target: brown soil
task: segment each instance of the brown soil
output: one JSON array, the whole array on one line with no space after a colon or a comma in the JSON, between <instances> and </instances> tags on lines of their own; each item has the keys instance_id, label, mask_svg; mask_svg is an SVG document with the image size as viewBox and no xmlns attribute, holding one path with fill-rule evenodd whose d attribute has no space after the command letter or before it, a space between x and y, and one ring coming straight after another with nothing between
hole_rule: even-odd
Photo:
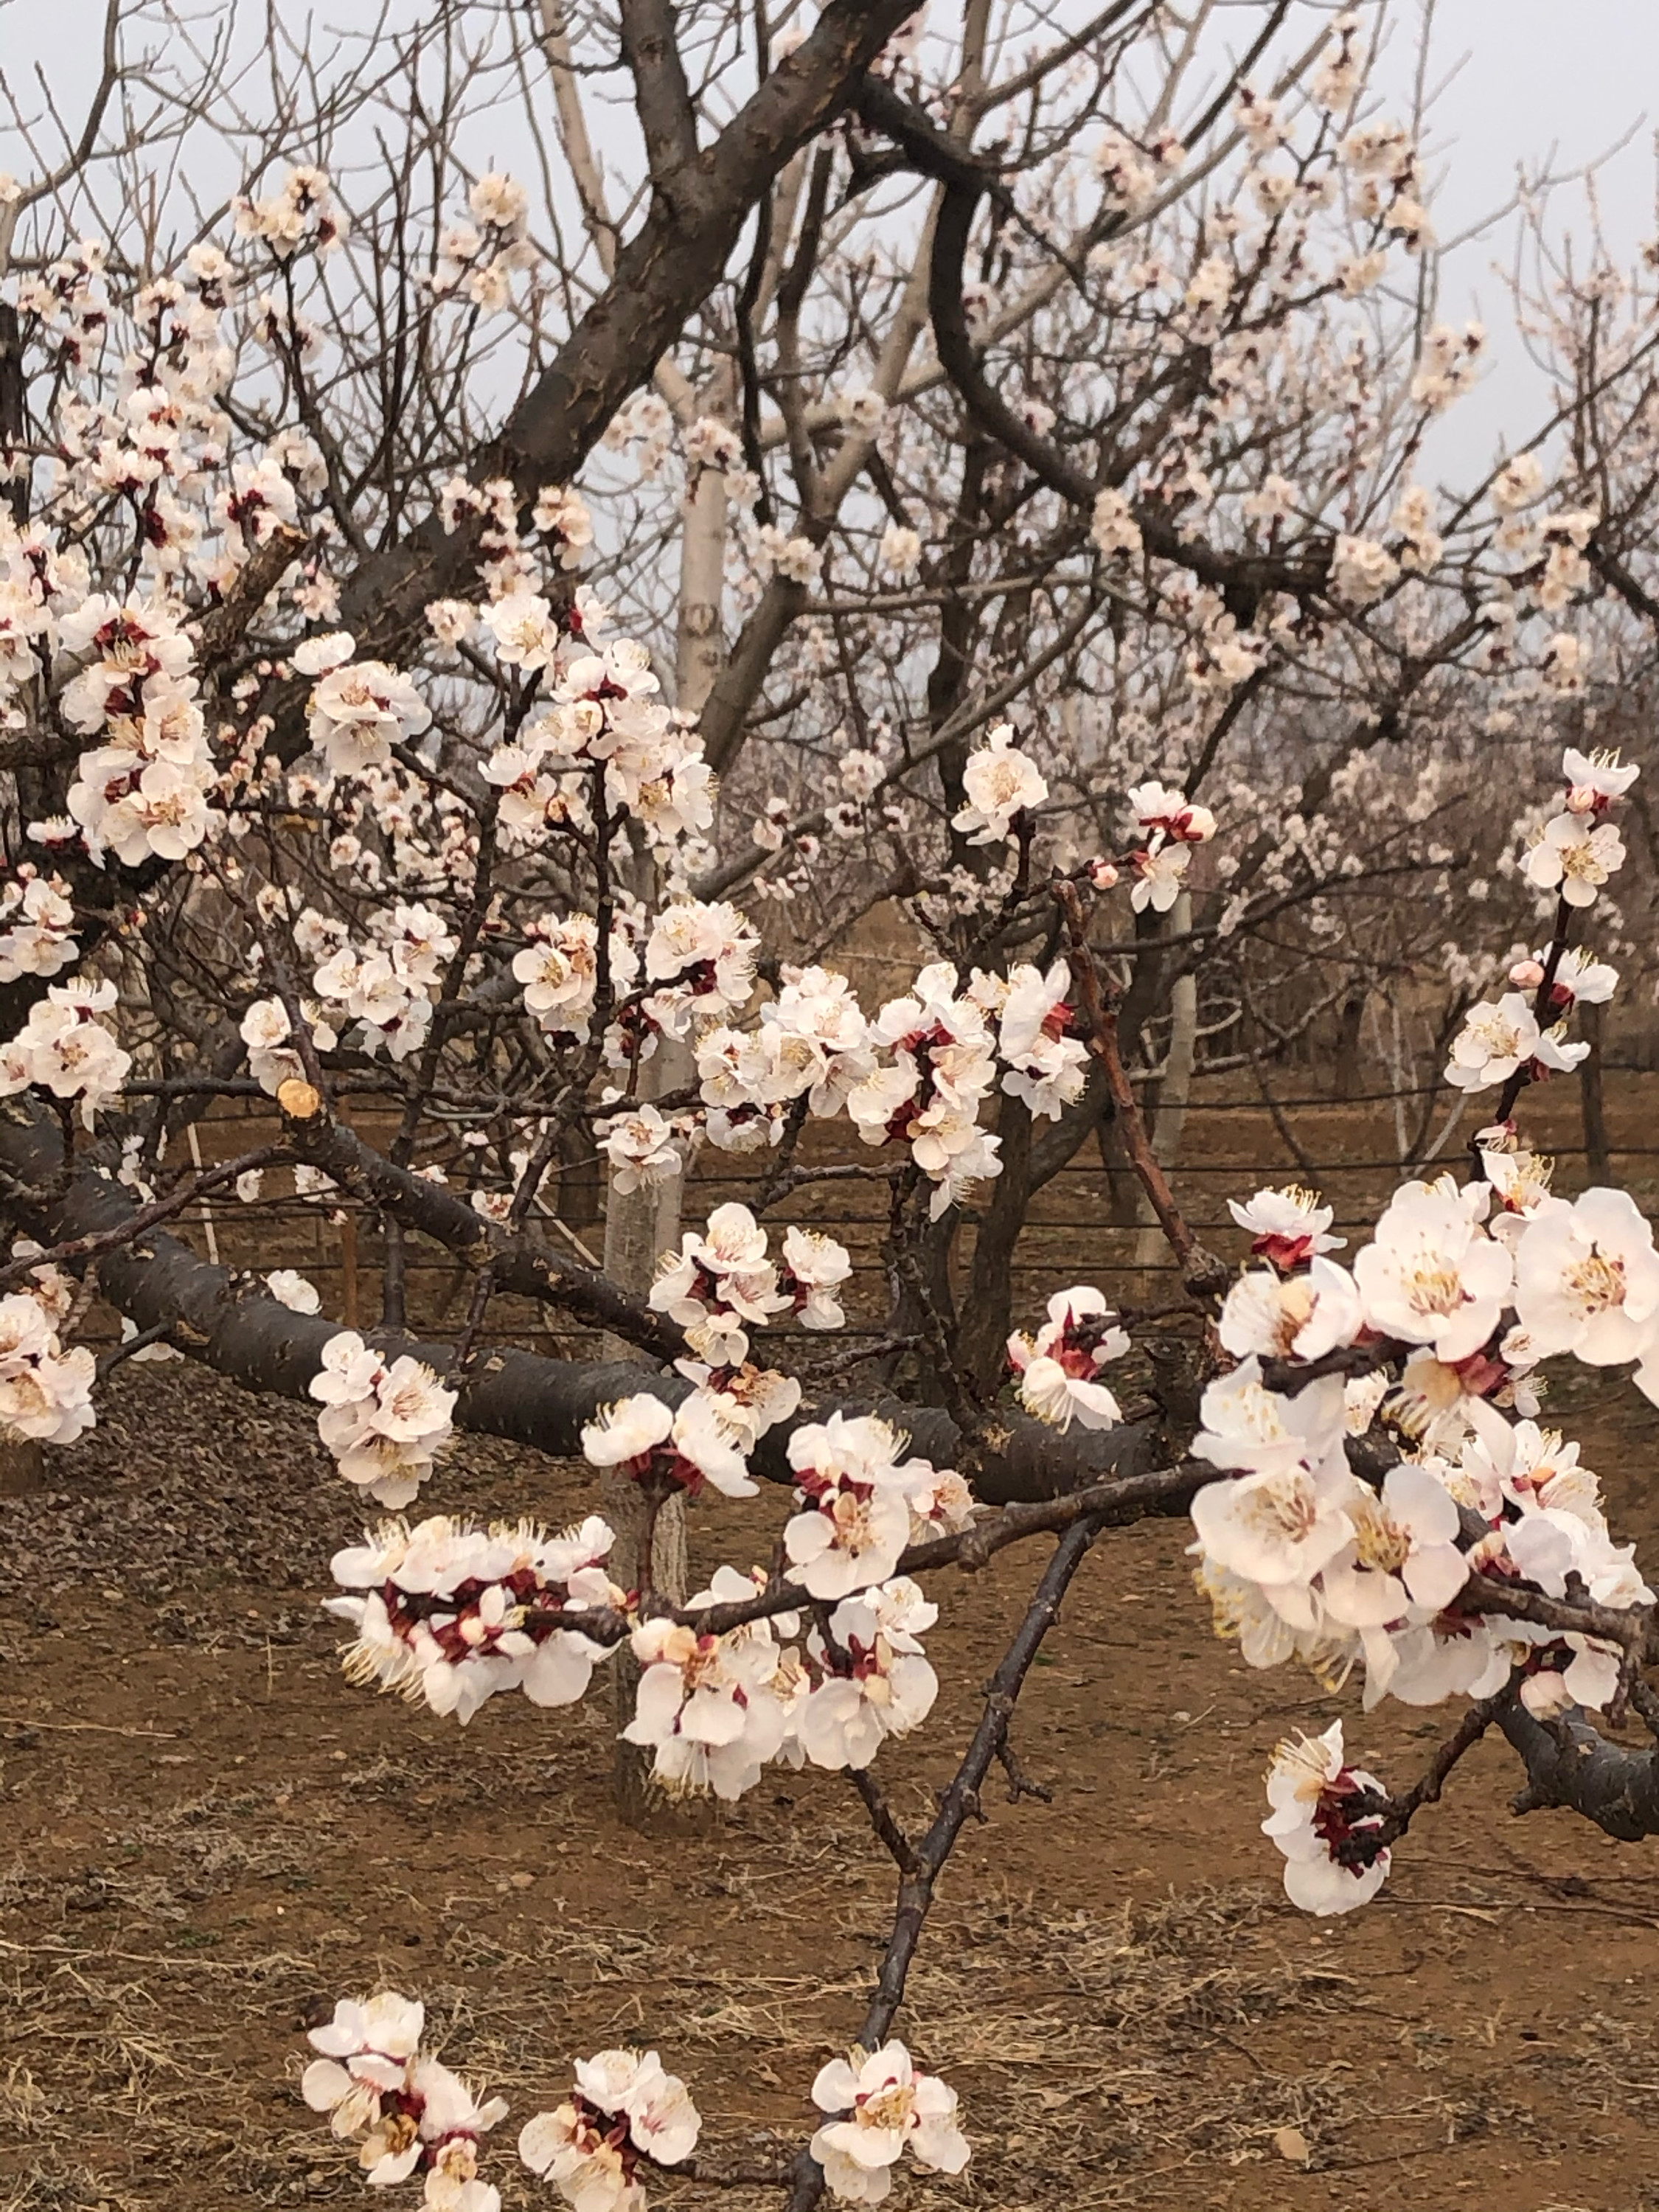
<instances>
[{"instance_id":1,"label":"brown soil","mask_svg":"<svg viewBox=\"0 0 1659 2212\"><path fill-rule=\"evenodd\" d=\"M181 1366L127 1365L95 1436L53 1462L53 1494L0 1504L0 2209L364 2203L355 2167L296 2097L305 2023L337 1995L387 1982L424 1998L451 2063L502 2089L520 2120L556 2099L573 2055L615 2041L650 2041L691 2081L714 2149L800 2140L815 2066L855 2028L890 1919L892 1876L840 1777L781 1773L727 1817L636 1837L610 1812L607 1702L547 1716L498 1698L466 1730L345 1685L316 1598L355 1516L302 1409L269 1405ZM1292 1912L1261 1836L1261 1774L1276 1736L1346 1713L1355 1753L1402 1783L1425 1759L1437 1723L1390 1706L1370 1720L1292 1674L1249 1677L1213 1638L1184 1573L1182 1522L1110 1535L1087 1565L1019 1711L1020 1753L1055 1802L1009 1805L999 1786L950 1866L901 2029L960 2089L976 2157L962 2183L902 2182L899 2207L1453 2212L1622 2212L1659 2203L1659 2058L1650 1989L1659 1955L1658 1846L1620 1847L1563 1814L1509 1818L1515 1765L1502 1745L1480 1750L1402 1848L1380 1902L1334 1926ZM928 1729L880 1769L900 1809L920 1819L969 1726L975 1693L1039 1569L1039 1544L970 1582L940 1577L941 1626L929 1642L946 1689ZM443 1508L570 1516L586 1502L580 1471L470 1440L441 1480ZM1611 1382L1574 1418L1629 1534L1659 1540L1652 1414ZM696 1513L699 1564L762 1554L776 1498ZM489 2167L509 2207L547 2201L502 2142ZM732 2212L775 2206L779 2192L733 2191Z\"/></svg>"}]
</instances>

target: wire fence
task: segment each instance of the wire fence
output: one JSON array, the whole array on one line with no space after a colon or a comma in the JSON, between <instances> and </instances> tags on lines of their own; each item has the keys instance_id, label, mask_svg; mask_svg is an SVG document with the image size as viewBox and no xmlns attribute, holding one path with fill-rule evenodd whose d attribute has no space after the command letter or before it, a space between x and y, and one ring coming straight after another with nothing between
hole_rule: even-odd
<instances>
[{"instance_id":1,"label":"wire fence","mask_svg":"<svg viewBox=\"0 0 1659 2212\"><path fill-rule=\"evenodd\" d=\"M1358 1243L1398 1181L1457 1166L1486 1116L1478 1094L1448 1127L1446 1112L1462 1096L1440 1082L1342 1096L1303 1090L1271 1100L1242 1090L1236 1076L1216 1096L1201 1076L1185 1105L1179 1153L1168 1165L1172 1187L1194 1231L1225 1260L1243 1260L1249 1243L1224 1204L1267 1186L1316 1181L1334 1208L1335 1231ZM1018 1317L1027 1318L1054 1288L1091 1280L1119 1304L1144 1304L1175 1271L1126 1162L1103 1153L1096 1133L1034 1195L1008 1270ZM372 1216L338 1218L330 1198L295 1198L275 1175L255 1207L225 1195L192 1209L175 1230L229 1266L260 1272L294 1267L317 1285L325 1312L352 1326L372 1327L381 1316L381 1236ZM888 1154L860 1146L843 1122L810 1124L798 1166L842 1170L834 1180L805 1182L768 1214L769 1223L799 1222L842 1241L853 1262L844 1341L863 1342L884 1334L887 1271L881 1248L889 1210ZM1605 1159L1642 1196L1649 1162L1659 1158L1653 1103L1659 1098L1659 1078L1638 1069L1606 1068L1606 1146L1589 1141L1577 1083L1554 1083L1528 1094L1526 1119L1534 1143L1557 1158L1557 1186L1570 1196ZM404 1237L407 1313L410 1326L440 1334L459 1327L472 1291L471 1264L415 1237ZM682 1212L689 1228L727 1199L752 1204L775 1164L773 1154L736 1156L703 1150L689 1172ZM596 1338L538 1305L503 1297L491 1306L488 1332L494 1340L580 1352ZM603 1252L604 1219L552 1185L541 1228L576 1257L597 1264ZM262 1103L246 1101L198 1123L201 1152L208 1164L247 1146ZM969 1205L957 1236L952 1271L959 1296L969 1294L978 1231L975 1206ZM1398 1144L1395 1115L1408 1106L1412 1131L1427 1130L1416 1152ZM1295 1114L1294 1144L1287 1143L1278 1117ZM366 1115L358 1125L372 1141L379 1125ZM870 1181L844 1174L860 1164L872 1168Z\"/></svg>"}]
</instances>

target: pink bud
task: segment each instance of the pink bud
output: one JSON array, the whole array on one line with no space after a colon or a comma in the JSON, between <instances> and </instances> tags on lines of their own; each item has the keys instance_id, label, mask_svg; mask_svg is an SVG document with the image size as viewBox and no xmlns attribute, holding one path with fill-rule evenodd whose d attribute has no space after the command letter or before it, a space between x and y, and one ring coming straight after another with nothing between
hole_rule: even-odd
<instances>
[{"instance_id":1,"label":"pink bud","mask_svg":"<svg viewBox=\"0 0 1659 2212\"><path fill-rule=\"evenodd\" d=\"M1565 804L1569 811L1577 816L1595 812L1606 802L1593 786L1582 785L1570 787L1566 794Z\"/></svg>"},{"instance_id":2,"label":"pink bud","mask_svg":"<svg viewBox=\"0 0 1659 2212\"><path fill-rule=\"evenodd\" d=\"M1545 973L1542 964L1534 959L1528 958L1516 962L1509 971L1509 981L1519 988L1535 988L1543 982Z\"/></svg>"},{"instance_id":3,"label":"pink bud","mask_svg":"<svg viewBox=\"0 0 1659 2212\"><path fill-rule=\"evenodd\" d=\"M1090 865L1090 877L1095 889L1103 891L1114 887L1119 879L1119 872L1115 865L1104 859L1097 859Z\"/></svg>"}]
</instances>

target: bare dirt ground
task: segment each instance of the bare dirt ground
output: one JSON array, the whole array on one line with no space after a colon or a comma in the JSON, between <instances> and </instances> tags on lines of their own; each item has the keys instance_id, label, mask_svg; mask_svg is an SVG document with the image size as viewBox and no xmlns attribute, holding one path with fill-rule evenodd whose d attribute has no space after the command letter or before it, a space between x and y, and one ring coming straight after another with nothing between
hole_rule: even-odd
<instances>
[{"instance_id":1,"label":"bare dirt ground","mask_svg":"<svg viewBox=\"0 0 1659 2212\"><path fill-rule=\"evenodd\" d=\"M128 1364L96 1434L54 1462L51 1496L0 1503L0 2199L6 2212L362 2203L357 2173L297 2099L303 2027L337 1995L386 1982L424 1997L450 2062L504 2091L519 2121L556 2099L574 2055L613 2041L651 2041L691 2083L714 2148L801 2139L814 2068L855 2029L890 1920L891 1875L842 1778L782 1773L726 1818L645 1838L617 1827L610 1809L607 1701L548 1715L498 1698L466 1730L344 1684L318 1598L356 1516L301 1409L256 1401L194 1369ZM1508 1816L1515 1768L1503 1746L1481 1749L1407 1842L1379 1903L1333 1926L1291 1912L1261 1837L1261 1774L1277 1736L1346 1713L1353 1747L1389 1780L1410 1779L1435 1733L1431 1719L1388 1707L1370 1721L1294 1674L1248 1676L1212 1635L1184 1571L1185 1523L1153 1522L1108 1537L1087 1565L1020 1709L1018 1746L1054 1804L988 1802L951 1864L914 1979L902 2032L960 2087L976 2157L960 2183L902 2183L901 2207L1383 2211L1623 2212L1659 2203L1659 2057L1650 1990L1659 1957L1659 1845L1619 1846L1564 1815ZM1040 1568L1042 1543L970 1582L939 1577L941 1702L923 1735L883 1759L889 1791L915 1817L953 1763L981 1682ZM1626 1533L1659 1541L1654 1416L1610 1378L1573 1413ZM442 1509L572 1516L586 1501L580 1471L468 1440L438 1483ZM698 1563L763 1553L753 1506L696 1511ZM503 2144L489 2169L513 2207L540 2194ZM777 2193L730 2192L732 2212L759 2212Z\"/></svg>"}]
</instances>

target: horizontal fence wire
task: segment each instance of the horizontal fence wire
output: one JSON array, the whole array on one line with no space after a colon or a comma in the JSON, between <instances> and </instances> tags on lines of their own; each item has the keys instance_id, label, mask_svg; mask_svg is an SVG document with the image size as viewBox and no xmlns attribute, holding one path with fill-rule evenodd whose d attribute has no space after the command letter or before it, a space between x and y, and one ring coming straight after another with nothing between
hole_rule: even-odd
<instances>
[{"instance_id":1,"label":"horizontal fence wire","mask_svg":"<svg viewBox=\"0 0 1659 2212\"><path fill-rule=\"evenodd\" d=\"M1435 1176L1466 1163L1470 1136L1488 1117L1492 1094L1468 1096L1462 1130L1443 1112L1463 1095L1437 1081L1350 1095L1247 1095L1170 1102L1183 1117L1179 1155L1165 1169L1192 1229L1236 1264L1248 1255L1248 1237L1220 1202L1268 1185L1316 1180L1334 1198L1333 1228L1355 1244L1376 1225L1362 1180ZM1093 1131L1033 1196L1008 1272L1023 1315L1053 1286L1090 1274L1119 1298L1137 1303L1133 1277L1156 1299L1181 1272L1152 1221L1122 1218L1127 1198L1141 1209L1139 1182L1127 1159L1103 1157ZM378 1315L383 1244L371 1209L344 1231L329 1218L343 1194L326 1192L309 1200L278 1193L246 1206L225 1191L197 1201L169 1227L199 1245L210 1224L227 1264L254 1269L295 1265L324 1286L326 1311L353 1310L353 1326L373 1327ZM846 1141L846 1131L812 1122L794 1170L805 1177L768 1215L775 1235L787 1218L845 1240L851 1261L848 1327L823 1340L822 1349L884 1341L890 1330L871 1318L886 1270L873 1248L886 1227L889 1186L884 1177L813 1176L818 1169L884 1168L891 1156ZM1590 1159L1620 1164L1643 1186L1642 1164L1659 1158L1647 1107L1649 1072L1607 1063L1608 1119L1631 1135L1593 1146L1583 1139L1578 1086L1553 1085L1530 1102L1540 1125L1532 1146L1560 1161L1563 1194L1575 1195ZM416 1235L405 1245L411 1326L446 1332L456 1327L475 1271L468 1259ZM689 1167L683 1194L688 1230L725 1200L753 1203L775 1168L775 1154L732 1155L706 1148ZM526 1299L503 1298L496 1327L521 1341L556 1342L585 1357L599 1332ZM603 1214L567 1223L556 1211L564 1195L552 1177L539 1231L555 1248L597 1264L604 1235ZM1415 1100L1410 1124L1439 1148L1432 1158L1381 1150L1399 1126L1377 1115ZM245 1144L251 1115L239 1100L231 1112L205 1115L197 1127L210 1146ZM953 1276L970 1269L981 1229L971 1206L957 1242ZM806 1334L788 1320L767 1336L807 1350ZM1294 1113L1299 1159L1273 1121ZM367 1111L355 1116L362 1134L374 1142L380 1120ZM1217 1159L1213 1152L1236 1145L1244 1158ZM1346 1146L1365 1148L1361 1158L1342 1157Z\"/></svg>"}]
</instances>

